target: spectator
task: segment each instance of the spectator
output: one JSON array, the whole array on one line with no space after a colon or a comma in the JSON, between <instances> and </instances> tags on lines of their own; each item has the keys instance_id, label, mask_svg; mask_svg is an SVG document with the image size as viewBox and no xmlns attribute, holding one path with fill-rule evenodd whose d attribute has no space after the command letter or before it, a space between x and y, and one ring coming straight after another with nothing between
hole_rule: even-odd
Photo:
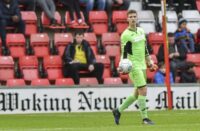
<instances>
[{"instance_id":1,"label":"spectator","mask_svg":"<svg viewBox=\"0 0 200 131\"><path fill-rule=\"evenodd\" d=\"M36 0L37 4L42 8L44 12L50 20L50 25L52 26L56 26L57 24L57 19L56 21L54 14L55 16L55 13L56 9L55 4L53 0Z\"/></svg>"},{"instance_id":2,"label":"spectator","mask_svg":"<svg viewBox=\"0 0 200 131\"><path fill-rule=\"evenodd\" d=\"M109 20L109 25L110 23L109 27L111 25L112 19L112 9L114 8L111 8L115 5L119 5L116 7L118 10L128 10L130 4L130 0L106 0L106 10L108 14L109 18L108 16Z\"/></svg>"},{"instance_id":3,"label":"spectator","mask_svg":"<svg viewBox=\"0 0 200 131\"><path fill-rule=\"evenodd\" d=\"M180 44L175 43L174 34L172 33L168 33L168 37L169 47L168 46L169 52L170 68L171 71L173 76L173 80L175 81L176 74L176 70L180 68L182 68L186 66L186 59L187 51L182 44L178 43ZM158 51L157 57L159 62L165 61L164 60L164 49L163 45L161 45Z\"/></svg>"},{"instance_id":4,"label":"spectator","mask_svg":"<svg viewBox=\"0 0 200 131\"><path fill-rule=\"evenodd\" d=\"M196 75L195 74L193 68L195 65L194 63L188 62L186 67L184 68L186 69L182 69L180 77L180 83L196 83L197 81Z\"/></svg>"},{"instance_id":5,"label":"spectator","mask_svg":"<svg viewBox=\"0 0 200 131\"><path fill-rule=\"evenodd\" d=\"M22 21L21 16L17 1L13 0L1 0L0 3L0 33L2 41L2 51L3 55L9 55L10 53L9 49L6 46L6 26L14 26L18 28L18 32L23 33L24 35L25 31L25 24L23 20Z\"/></svg>"},{"instance_id":6,"label":"spectator","mask_svg":"<svg viewBox=\"0 0 200 131\"><path fill-rule=\"evenodd\" d=\"M196 53L200 53L200 28L199 28L196 34L196 43L198 44L195 44L195 51Z\"/></svg>"},{"instance_id":7,"label":"spectator","mask_svg":"<svg viewBox=\"0 0 200 131\"><path fill-rule=\"evenodd\" d=\"M18 3L21 5L23 5L26 11L34 11L35 9L36 4L35 6L35 0L18 0Z\"/></svg>"},{"instance_id":8,"label":"spectator","mask_svg":"<svg viewBox=\"0 0 200 131\"><path fill-rule=\"evenodd\" d=\"M165 82L166 71L166 67L164 62L160 62L158 65L159 69L156 73L154 77L154 82L157 84L164 84ZM170 74L170 83L174 83L173 77L171 71Z\"/></svg>"},{"instance_id":9,"label":"spectator","mask_svg":"<svg viewBox=\"0 0 200 131\"><path fill-rule=\"evenodd\" d=\"M196 4L195 0L167 0L168 5L169 3L169 8L173 10L175 9L176 11L177 14L180 15L182 14L182 11L186 9L184 5L186 3L190 4L190 6L191 4L190 9L195 10L196 10ZM175 3L178 3L178 6L175 8L174 6Z\"/></svg>"},{"instance_id":10,"label":"spectator","mask_svg":"<svg viewBox=\"0 0 200 131\"><path fill-rule=\"evenodd\" d=\"M82 33L81 31L75 33L75 38L74 42L67 45L67 47L66 47L62 58L64 63L63 70L64 76L69 76L73 78L75 84L79 84L79 78L80 80L79 71L85 70L83 71L89 71L89 75L95 76L100 84L104 83L103 82L102 75L103 75L104 67L102 63L96 63L95 57L93 52L88 42L83 39L84 37L83 31Z\"/></svg>"},{"instance_id":11,"label":"spectator","mask_svg":"<svg viewBox=\"0 0 200 131\"><path fill-rule=\"evenodd\" d=\"M178 24L178 28L176 32L175 33L175 37L176 41L180 42L185 47L189 53L191 52L192 54L195 50L194 45L195 47L194 38L194 37L192 33L190 33L190 31L187 27L187 20L183 18L180 18Z\"/></svg>"},{"instance_id":12,"label":"spectator","mask_svg":"<svg viewBox=\"0 0 200 131\"><path fill-rule=\"evenodd\" d=\"M85 17L87 22L88 22L89 16L89 12L95 9L93 8L96 7L97 7L97 10L104 10L106 5L106 0L79 0L80 4L84 4L86 6L85 13Z\"/></svg>"},{"instance_id":13,"label":"spectator","mask_svg":"<svg viewBox=\"0 0 200 131\"><path fill-rule=\"evenodd\" d=\"M81 14L79 2L78 0L61 0L61 2L66 6L64 7L68 8L70 16L71 21L71 25L76 26L80 24L81 25L85 25L86 24L82 18L81 19ZM74 14L74 10L78 19L78 21L75 21Z\"/></svg>"}]
</instances>

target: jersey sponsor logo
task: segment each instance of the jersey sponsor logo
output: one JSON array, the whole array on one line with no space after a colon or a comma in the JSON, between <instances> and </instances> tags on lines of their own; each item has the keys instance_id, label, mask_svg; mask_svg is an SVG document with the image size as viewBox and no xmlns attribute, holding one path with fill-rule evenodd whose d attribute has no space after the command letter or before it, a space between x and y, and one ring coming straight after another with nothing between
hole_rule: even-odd
<instances>
[{"instance_id":1,"label":"jersey sponsor logo","mask_svg":"<svg viewBox=\"0 0 200 131\"><path fill-rule=\"evenodd\" d=\"M143 41L145 40L145 36L143 35L139 35L141 36L135 36L132 40L132 42L136 42Z\"/></svg>"}]
</instances>

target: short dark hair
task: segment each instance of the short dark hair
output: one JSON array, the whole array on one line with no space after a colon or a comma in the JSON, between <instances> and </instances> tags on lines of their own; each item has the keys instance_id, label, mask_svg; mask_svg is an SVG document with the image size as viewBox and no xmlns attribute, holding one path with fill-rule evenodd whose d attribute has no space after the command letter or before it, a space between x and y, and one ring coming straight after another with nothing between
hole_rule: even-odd
<instances>
[{"instance_id":1,"label":"short dark hair","mask_svg":"<svg viewBox=\"0 0 200 131\"><path fill-rule=\"evenodd\" d=\"M128 17L128 15L133 13L137 14L137 11L135 10L128 10L127 15Z\"/></svg>"},{"instance_id":2,"label":"short dark hair","mask_svg":"<svg viewBox=\"0 0 200 131\"><path fill-rule=\"evenodd\" d=\"M164 66L166 64L164 63L166 62L162 61L158 63L158 67L160 68Z\"/></svg>"},{"instance_id":3,"label":"short dark hair","mask_svg":"<svg viewBox=\"0 0 200 131\"><path fill-rule=\"evenodd\" d=\"M168 33L168 37L174 37L174 33L170 32Z\"/></svg>"},{"instance_id":4,"label":"short dark hair","mask_svg":"<svg viewBox=\"0 0 200 131\"><path fill-rule=\"evenodd\" d=\"M80 29L81 30L77 30L74 32L74 36L79 35L84 35L84 31Z\"/></svg>"}]
</instances>

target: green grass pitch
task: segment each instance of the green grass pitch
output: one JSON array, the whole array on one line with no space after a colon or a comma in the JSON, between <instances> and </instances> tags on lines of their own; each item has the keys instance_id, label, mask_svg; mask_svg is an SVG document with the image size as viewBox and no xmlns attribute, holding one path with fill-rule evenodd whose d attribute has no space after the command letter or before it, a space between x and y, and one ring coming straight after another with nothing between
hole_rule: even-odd
<instances>
[{"instance_id":1,"label":"green grass pitch","mask_svg":"<svg viewBox=\"0 0 200 131\"><path fill-rule=\"evenodd\" d=\"M123 112L120 123L118 126L114 124L114 120L111 112L106 112L84 113L65 113L43 114L38 114L4 115L0 115L0 131L200 131L200 110L191 110L183 111L177 110L175 111L152 111L148 113L150 117L156 124L152 126L142 125L141 122L140 112Z\"/></svg>"}]
</instances>

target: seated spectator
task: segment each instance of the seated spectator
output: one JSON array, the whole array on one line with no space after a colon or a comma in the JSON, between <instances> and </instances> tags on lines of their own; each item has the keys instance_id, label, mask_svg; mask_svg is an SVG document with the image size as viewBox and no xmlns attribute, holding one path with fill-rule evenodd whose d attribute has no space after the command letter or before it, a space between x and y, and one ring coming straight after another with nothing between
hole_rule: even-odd
<instances>
[{"instance_id":1,"label":"seated spectator","mask_svg":"<svg viewBox=\"0 0 200 131\"><path fill-rule=\"evenodd\" d=\"M190 33L190 31L187 27L187 20L183 18L180 18L178 24L178 28L176 32L175 33L175 37L176 41L180 42L185 47L189 53L193 53L195 50L194 45L195 47L194 38L194 37L192 33Z\"/></svg>"},{"instance_id":2,"label":"seated spectator","mask_svg":"<svg viewBox=\"0 0 200 131\"><path fill-rule=\"evenodd\" d=\"M6 27L9 26L13 26L17 28L18 28L18 32L23 33L24 35L25 31L25 24L23 20L21 19L21 15L18 5L17 1L13 0L1 0L0 3L0 33L2 41L2 51L3 55L9 55L10 53L9 49L6 46Z\"/></svg>"},{"instance_id":3,"label":"seated spectator","mask_svg":"<svg viewBox=\"0 0 200 131\"><path fill-rule=\"evenodd\" d=\"M106 0L79 0L80 4L84 4L86 6L85 9L86 7L85 12L85 18L88 23L89 16L89 12L95 9L93 8L96 7L97 7L97 10L104 10L106 5Z\"/></svg>"},{"instance_id":4,"label":"seated spectator","mask_svg":"<svg viewBox=\"0 0 200 131\"><path fill-rule=\"evenodd\" d=\"M154 77L154 82L157 84L164 84L166 80L165 81L166 77L165 78L166 74L166 67L164 62L160 62L158 65L159 69L156 73ZM173 76L172 78L172 74L170 71L170 83L174 83Z\"/></svg>"},{"instance_id":5,"label":"seated spectator","mask_svg":"<svg viewBox=\"0 0 200 131\"><path fill-rule=\"evenodd\" d=\"M19 4L24 6L23 9L24 7L26 11L34 11L35 10L35 6L36 6L35 0L18 0L18 2Z\"/></svg>"},{"instance_id":6,"label":"seated spectator","mask_svg":"<svg viewBox=\"0 0 200 131\"><path fill-rule=\"evenodd\" d=\"M176 73L177 69L182 68L186 66L186 59L187 51L182 44L178 43L175 43L175 41L174 34L172 33L168 33L168 39L169 45L168 50L169 48L169 53L170 69L171 71L173 76L173 80L175 81ZM162 44L159 49L158 51L157 58L159 62L163 62L164 60L164 48L163 44Z\"/></svg>"},{"instance_id":7,"label":"seated spectator","mask_svg":"<svg viewBox=\"0 0 200 131\"><path fill-rule=\"evenodd\" d=\"M36 0L37 4L41 7L44 12L50 20L50 25L52 26L56 26L58 24L57 21L54 16L55 14L56 9L55 4L53 0Z\"/></svg>"},{"instance_id":8,"label":"seated spectator","mask_svg":"<svg viewBox=\"0 0 200 131\"><path fill-rule=\"evenodd\" d=\"M181 70L180 81L180 83L196 83L197 82L197 78L194 72L193 67L196 65L194 63L188 62L186 67L185 68Z\"/></svg>"},{"instance_id":9,"label":"seated spectator","mask_svg":"<svg viewBox=\"0 0 200 131\"><path fill-rule=\"evenodd\" d=\"M110 25L112 21L112 10L114 5L118 5L116 8L119 10L128 10L130 4L130 0L106 0L106 10L108 14L109 22Z\"/></svg>"},{"instance_id":10,"label":"seated spectator","mask_svg":"<svg viewBox=\"0 0 200 131\"><path fill-rule=\"evenodd\" d=\"M96 63L95 57L93 52L88 42L84 40L84 36L83 32L80 31L75 33L75 37L74 42L67 45L66 47L62 59L63 57L63 64L64 62L63 69L63 73L66 78L68 76L73 78L75 84L79 84L80 79L79 72L80 71L87 71L89 72L88 76L89 75L95 76L100 84L104 83L103 82L103 78L102 77L104 70L104 65L101 63Z\"/></svg>"},{"instance_id":11,"label":"seated spectator","mask_svg":"<svg viewBox=\"0 0 200 131\"><path fill-rule=\"evenodd\" d=\"M81 14L79 2L78 0L61 0L61 4L62 2L63 4L69 11L71 21L71 25L75 26L80 25L86 25L85 21L81 18ZM74 10L77 17L78 21L75 21L74 14Z\"/></svg>"},{"instance_id":12,"label":"seated spectator","mask_svg":"<svg viewBox=\"0 0 200 131\"><path fill-rule=\"evenodd\" d=\"M196 9L196 4L195 0L167 0L168 5L169 3L169 8L173 10L175 9L177 14L180 15L181 15L183 10L187 10L186 9L184 5L186 3L190 4L192 6L189 8L193 10ZM178 3L178 6L176 7L174 7L175 2L176 3Z\"/></svg>"}]
</instances>

